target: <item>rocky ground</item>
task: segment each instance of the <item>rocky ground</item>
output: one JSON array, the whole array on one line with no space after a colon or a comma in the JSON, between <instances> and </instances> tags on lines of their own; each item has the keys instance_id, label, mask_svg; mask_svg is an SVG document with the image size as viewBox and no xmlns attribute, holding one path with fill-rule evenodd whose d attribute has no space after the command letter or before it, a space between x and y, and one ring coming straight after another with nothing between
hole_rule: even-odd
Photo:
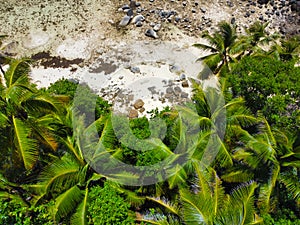
<instances>
[{"instance_id":1,"label":"rocky ground","mask_svg":"<svg viewBox=\"0 0 300 225\"><path fill-rule=\"evenodd\" d=\"M194 61L203 53L190 46L196 42L203 41L199 37L203 30L214 31L217 23L223 20L238 24L240 33L250 24L258 20L270 22L268 29L272 32L276 31L284 35L300 33L300 1L290 0L250 0L246 1L198 0L142 0L138 1L112 0L8 0L0 3L0 10L1 34L8 35L1 52L16 57L27 56L35 60L32 72L32 79L39 87L47 86L59 78L64 77L86 82L102 96L126 108L127 112L134 110L132 115L136 116L138 111L146 111L155 106L163 106L176 102L182 102L189 97L190 89L189 77L196 77L202 65ZM137 109L133 103L142 98L145 105ZM143 86L145 91L136 91ZM140 82L150 84L146 87Z\"/></svg>"}]
</instances>

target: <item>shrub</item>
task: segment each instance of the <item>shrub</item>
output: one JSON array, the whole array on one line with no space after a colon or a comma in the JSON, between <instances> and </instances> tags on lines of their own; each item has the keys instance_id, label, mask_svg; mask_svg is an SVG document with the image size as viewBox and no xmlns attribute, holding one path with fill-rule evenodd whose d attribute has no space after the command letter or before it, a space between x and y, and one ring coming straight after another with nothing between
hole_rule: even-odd
<instances>
[{"instance_id":1,"label":"shrub","mask_svg":"<svg viewBox=\"0 0 300 225\"><path fill-rule=\"evenodd\" d=\"M90 201L88 209L89 215L89 224L100 225L129 225L134 224L134 215L132 211L130 211L130 204L126 202L108 182L105 182L104 187L96 186L91 188L89 195Z\"/></svg>"}]
</instances>

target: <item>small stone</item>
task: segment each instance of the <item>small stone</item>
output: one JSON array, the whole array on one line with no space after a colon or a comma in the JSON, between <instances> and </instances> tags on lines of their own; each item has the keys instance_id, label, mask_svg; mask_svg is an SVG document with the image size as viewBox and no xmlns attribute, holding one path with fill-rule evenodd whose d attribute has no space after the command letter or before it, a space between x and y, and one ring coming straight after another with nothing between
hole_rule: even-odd
<instances>
[{"instance_id":1,"label":"small stone","mask_svg":"<svg viewBox=\"0 0 300 225\"><path fill-rule=\"evenodd\" d=\"M142 99L139 99L135 101L134 105L133 105L135 109L139 109L143 107L144 105L144 103Z\"/></svg>"},{"instance_id":2,"label":"small stone","mask_svg":"<svg viewBox=\"0 0 300 225\"><path fill-rule=\"evenodd\" d=\"M123 10L130 9L129 5L126 4L121 7Z\"/></svg>"},{"instance_id":3,"label":"small stone","mask_svg":"<svg viewBox=\"0 0 300 225\"><path fill-rule=\"evenodd\" d=\"M141 22L145 20L144 16L142 15L137 15L132 19L132 23L136 24L137 22L141 21Z\"/></svg>"},{"instance_id":4,"label":"small stone","mask_svg":"<svg viewBox=\"0 0 300 225\"><path fill-rule=\"evenodd\" d=\"M131 118L137 118L138 116L138 111L134 109L130 110L128 117Z\"/></svg>"},{"instance_id":5,"label":"small stone","mask_svg":"<svg viewBox=\"0 0 300 225\"><path fill-rule=\"evenodd\" d=\"M129 9L127 12L127 16L133 17L134 14L132 9Z\"/></svg>"},{"instance_id":6,"label":"small stone","mask_svg":"<svg viewBox=\"0 0 300 225\"><path fill-rule=\"evenodd\" d=\"M153 28L154 31L158 32L161 28L161 24L156 24Z\"/></svg>"},{"instance_id":7,"label":"small stone","mask_svg":"<svg viewBox=\"0 0 300 225\"><path fill-rule=\"evenodd\" d=\"M185 79L182 83L182 87L186 88L189 87L188 81L186 80Z\"/></svg>"},{"instance_id":8,"label":"small stone","mask_svg":"<svg viewBox=\"0 0 300 225\"><path fill-rule=\"evenodd\" d=\"M138 21L135 25L137 26L135 27L140 27L144 24L143 23L142 21Z\"/></svg>"},{"instance_id":9,"label":"small stone","mask_svg":"<svg viewBox=\"0 0 300 225\"><path fill-rule=\"evenodd\" d=\"M158 37L157 33L152 29L148 29L145 33L145 35L152 38L157 39Z\"/></svg>"},{"instance_id":10,"label":"small stone","mask_svg":"<svg viewBox=\"0 0 300 225\"><path fill-rule=\"evenodd\" d=\"M180 80L185 80L186 79L186 75L185 74L181 74L180 76Z\"/></svg>"},{"instance_id":11,"label":"small stone","mask_svg":"<svg viewBox=\"0 0 300 225\"><path fill-rule=\"evenodd\" d=\"M125 15L121 21L120 21L119 25L120 27L124 27L127 26L130 21L131 17L127 15L126 16Z\"/></svg>"},{"instance_id":12,"label":"small stone","mask_svg":"<svg viewBox=\"0 0 300 225\"><path fill-rule=\"evenodd\" d=\"M189 94L188 93L182 92L180 96L182 98L188 98Z\"/></svg>"},{"instance_id":13,"label":"small stone","mask_svg":"<svg viewBox=\"0 0 300 225\"><path fill-rule=\"evenodd\" d=\"M167 95L168 94L172 94L173 92L173 88L172 87L168 87L166 90Z\"/></svg>"},{"instance_id":14,"label":"small stone","mask_svg":"<svg viewBox=\"0 0 300 225\"><path fill-rule=\"evenodd\" d=\"M145 111L145 108L143 107L139 109L139 112L142 113Z\"/></svg>"},{"instance_id":15,"label":"small stone","mask_svg":"<svg viewBox=\"0 0 300 225\"><path fill-rule=\"evenodd\" d=\"M200 7L201 12L204 13L206 12L206 9L204 7Z\"/></svg>"},{"instance_id":16,"label":"small stone","mask_svg":"<svg viewBox=\"0 0 300 225\"><path fill-rule=\"evenodd\" d=\"M140 68L138 67L130 67L130 71L133 73L140 73Z\"/></svg>"},{"instance_id":17,"label":"small stone","mask_svg":"<svg viewBox=\"0 0 300 225\"><path fill-rule=\"evenodd\" d=\"M180 87L177 86L175 87L174 88L175 93L181 93L182 91Z\"/></svg>"}]
</instances>

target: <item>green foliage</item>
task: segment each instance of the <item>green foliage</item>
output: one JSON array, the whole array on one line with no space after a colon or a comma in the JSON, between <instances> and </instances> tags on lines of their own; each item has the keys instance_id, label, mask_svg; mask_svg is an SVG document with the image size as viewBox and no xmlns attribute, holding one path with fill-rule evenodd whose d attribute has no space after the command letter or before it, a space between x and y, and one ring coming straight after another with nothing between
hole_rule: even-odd
<instances>
[{"instance_id":1,"label":"green foliage","mask_svg":"<svg viewBox=\"0 0 300 225\"><path fill-rule=\"evenodd\" d=\"M46 89L43 90L51 94L61 95L65 95L73 99L78 85L77 83L64 78L61 79L52 84Z\"/></svg>"},{"instance_id":2,"label":"green foliage","mask_svg":"<svg viewBox=\"0 0 300 225\"><path fill-rule=\"evenodd\" d=\"M89 113L91 112L96 114L93 116L95 119L99 118L102 114L107 114L110 110L111 105L100 97L93 93L91 89L85 84L79 84L73 81L69 80L63 78L50 85L50 87L45 90L47 93L57 95L64 95L70 98L70 103L74 103L73 102L74 97L76 97L76 107L80 112L84 112Z\"/></svg>"},{"instance_id":3,"label":"green foliage","mask_svg":"<svg viewBox=\"0 0 300 225\"><path fill-rule=\"evenodd\" d=\"M300 225L300 221L299 217L296 216L294 212L288 209L283 209L285 210L280 210L274 214L266 214L262 216L263 220L265 225Z\"/></svg>"},{"instance_id":4,"label":"green foliage","mask_svg":"<svg viewBox=\"0 0 300 225\"><path fill-rule=\"evenodd\" d=\"M50 214L48 210L48 207L53 203L43 204L45 205L27 207L13 201L1 201L0 204L0 224L11 225L33 225L31 224L38 225L53 225L54 223Z\"/></svg>"},{"instance_id":5,"label":"green foliage","mask_svg":"<svg viewBox=\"0 0 300 225\"><path fill-rule=\"evenodd\" d=\"M103 187L98 186L92 187L89 195L90 203L88 207L88 211L90 216L89 220L89 224L100 225L112 225L110 224L119 225L134 225L134 214L130 210L130 204L124 201L124 200L112 186L107 182L106 182Z\"/></svg>"},{"instance_id":6,"label":"green foliage","mask_svg":"<svg viewBox=\"0 0 300 225\"><path fill-rule=\"evenodd\" d=\"M284 62L265 57L244 57L236 67L233 72L228 74L229 85L232 91L233 97L242 96L245 98L247 107L248 107L255 113L260 110L270 123L279 125L277 127L285 127L293 129L299 127L299 123L297 123L297 117L300 116L300 110L298 105L300 93L300 67L295 67L295 61Z\"/></svg>"}]
</instances>

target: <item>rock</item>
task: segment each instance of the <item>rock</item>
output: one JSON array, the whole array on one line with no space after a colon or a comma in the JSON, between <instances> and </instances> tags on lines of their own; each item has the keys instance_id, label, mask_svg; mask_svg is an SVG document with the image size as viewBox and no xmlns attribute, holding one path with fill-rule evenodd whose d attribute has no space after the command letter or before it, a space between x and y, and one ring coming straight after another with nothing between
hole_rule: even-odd
<instances>
[{"instance_id":1,"label":"rock","mask_svg":"<svg viewBox=\"0 0 300 225\"><path fill-rule=\"evenodd\" d=\"M185 92L182 92L180 96L182 98L188 98L189 94Z\"/></svg>"},{"instance_id":2,"label":"rock","mask_svg":"<svg viewBox=\"0 0 300 225\"><path fill-rule=\"evenodd\" d=\"M121 7L123 10L130 9L129 5L126 4Z\"/></svg>"},{"instance_id":3,"label":"rock","mask_svg":"<svg viewBox=\"0 0 300 225\"><path fill-rule=\"evenodd\" d=\"M234 16L231 20L231 23L232 25L235 24L236 20Z\"/></svg>"},{"instance_id":4,"label":"rock","mask_svg":"<svg viewBox=\"0 0 300 225\"><path fill-rule=\"evenodd\" d=\"M200 7L201 12L204 13L206 12L206 9L204 7Z\"/></svg>"},{"instance_id":5,"label":"rock","mask_svg":"<svg viewBox=\"0 0 300 225\"><path fill-rule=\"evenodd\" d=\"M180 76L180 80L185 80L186 79L186 75L185 74L181 74Z\"/></svg>"},{"instance_id":6,"label":"rock","mask_svg":"<svg viewBox=\"0 0 300 225\"><path fill-rule=\"evenodd\" d=\"M133 105L135 109L139 109L143 107L144 105L144 103L142 99L139 99L135 101L134 105Z\"/></svg>"},{"instance_id":7,"label":"rock","mask_svg":"<svg viewBox=\"0 0 300 225\"><path fill-rule=\"evenodd\" d=\"M125 15L121 21L120 21L119 25L120 27L124 27L128 25L131 19L131 17L127 15L126 16Z\"/></svg>"},{"instance_id":8,"label":"rock","mask_svg":"<svg viewBox=\"0 0 300 225\"><path fill-rule=\"evenodd\" d=\"M169 94L173 94L173 88L172 87L168 87L166 90L166 93Z\"/></svg>"},{"instance_id":9,"label":"rock","mask_svg":"<svg viewBox=\"0 0 300 225\"><path fill-rule=\"evenodd\" d=\"M135 25L137 26L135 27L140 27L144 24L143 23L142 21L138 21Z\"/></svg>"},{"instance_id":10,"label":"rock","mask_svg":"<svg viewBox=\"0 0 300 225\"><path fill-rule=\"evenodd\" d=\"M139 109L139 112L142 113L145 111L145 108L143 107Z\"/></svg>"},{"instance_id":11,"label":"rock","mask_svg":"<svg viewBox=\"0 0 300 225\"><path fill-rule=\"evenodd\" d=\"M138 67L130 67L130 71L133 73L140 73L140 68Z\"/></svg>"},{"instance_id":12,"label":"rock","mask_svg":"<svg viewBox=\"0 0 300 225\"><path fill-rule=\"evenodd\" d=\"M229 1L227 1L227 2L228 7L233 7L234 6L233 2Z\"/></svg>"},{"instance_id":13,"label":"rock","mask_svg":"<svg viewBox=\"0 0 300 225\"><path fill-rule=\"evenodd\" d=\"M132 23L136 24L138 22L143 22L145 19L143 15L137 15L132 19Z\"/></svg>"},{"instance_id":14,"label":"rock","mask_svg":"<svg viewBox=\"0 0 300 225\"><path fill-rule=\"evenodd\" d=\"M129 9L127 12L127 16L130 16L132 18L134 14L132 9Z\"/></svg>"},{"instance_id":15,"label":"rock","mask_svg":"<svg viewBox=\"0 0 300 225\"><path fill-rule=\"evenodd\" d=\"M175 88L174 86L174 92L177 93L181 93L182 91L180 87L176 86Z\"/></svg>"},{"instance_id":16,"label":"rock","mask_svg":"<svg viewBox=\"0 0 300 225\"><path fill-rule=\"evenodd\" d=\"M262 4L266 4L270 1L268 0L258 0L258 3L262 5Z\"/></svg>"},{"instance_id":17,"label":"rock","mask_svg":"<svg viewBox=\"0 0 300 225\"><path fill-rule=\"evenodd\" d=\"M152 29L148 29L145 33L145 35L152 38L157 39L158 37L157 33Z\"/></svg>"},{"instance_id":18,"label":"rock","mask_svg":"<svg viewBox=\"0 0 300 225\"><path fill-rule=\"evenodd\" d=\"M129 7L132 9L134 9L138 6L136 6L136 1L132 0L130 0L130 2Z\"/></svg>"},{"instance_id":19,"label":"rock","mask_svg":"<svg viewBox=\"0 0 300 225\"><path fill-rule=\"evenodd\" d=\"M185 79L182 83L182 87L186 88L189 87L188 81L186 80Z\"/></svg>"},{"instance_id":20,"label":"rock","mask_svg":"<svg viewBox=\"0 0 300 225\"><path fill-rule=\"evenodd\" d=\"M137 118L138 116L138 111L134 109L130 110L130 111L128 115L129 118Z\"/></svg>"},{"instance_id":21,"label":"rock","mask_svg":"<svg viewBox=\"0 0 300 225\"><path fill-rule=\"evenodd\" d=\"M154 31L157 32L161 29L161 24L159 23L160 24L156 24L153 28Z\"/></svg>"}]
</instances>

